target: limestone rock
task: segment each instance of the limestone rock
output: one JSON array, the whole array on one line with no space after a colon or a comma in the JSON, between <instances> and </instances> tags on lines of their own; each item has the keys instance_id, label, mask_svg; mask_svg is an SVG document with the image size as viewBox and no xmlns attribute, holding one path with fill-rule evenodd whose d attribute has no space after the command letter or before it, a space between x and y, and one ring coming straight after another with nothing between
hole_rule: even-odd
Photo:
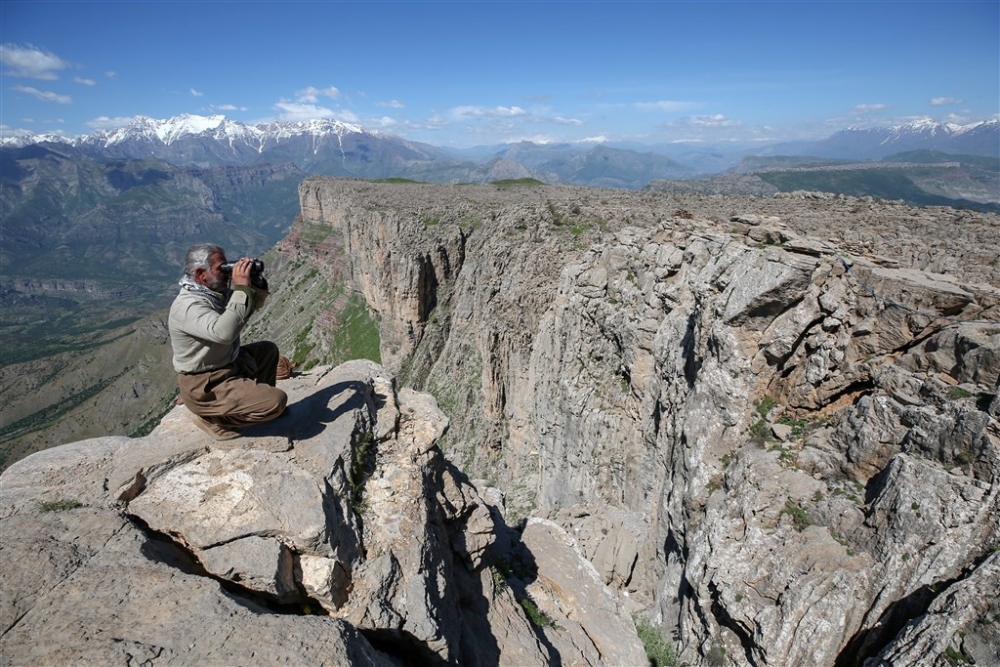
<instances>
[{"instance_id":1,"label":"limestone rock","mask_svg":"<svg viewBox=\"0 0 1000 667\"><path fill-rule=\"evenodd\" d=\"M318 178L303 189L303 200L328 202L338 213L302 208L313 224L326 224L355 238L352 271L382 323L387 349L407 330L409 381L433 394L452 423L442 445L460 468L503 491L505 517L547 517L567 531L603 581L675 643L685 663L753 665L859 665L895 644L952 582L965 581L983 597L995 597L997 578L990 569L968 576L998 545L996 496L1000 450L996 323L1000 318L1000 285L996 271L996 215L812 193L752 198L602 191L547 187L517 193L470 186L456 203L437 187L380 188ZM564 662L595 660L582 621L564 614L553 589L511 576L515 597L527 595L565 631L543 633ZM382 236L406 235L406 257L433 257L435 284L414 271L385 280ZM434 312L437 320L401 317L395 303L402 292L424 300L411 311ZM440 212L442 225L414 232L388 221L416 219L426 211ZM927 633L975 633L961 620L962 630L928 623ZM476 217L479 226L462 226L459 215Z\"/></svg>"},{"instance_id":2,"label":"limestone rock","mask_svg":"<svg viewBox=\"0 0 1000 667\"><path fill-rule=\"evenodd\" d=\"M608 588L595 568L579 551L572 537L557 524L546 520L532 518L524 529L521 540L534 563L536 574L534 581L526 582L526 592L539 608L549 616L557 629L542 628L546 636L556 647L560 655L573 655L569 647L574 646L583 653L579 662L570 659L569 664L639 665L646 661L645 651L637 637L632 620L616 595ZM565 634L569 634L574 640L569 643Z\"/></svg>"},{"instance_id":3,"label":"limestone rock","mask_svg":"<svg viewBox=\"0 0 1000 667\"><path fill-rule=\"evenodd\" d=\"M192 664L399 664L413 661L470 665L551 663L559 658L540 642L520 602L496 586L490 567L515 545L498 509L487 504L466 477L449 463L437 444L449 424L431 396L405 388L397 393L394 380L380 365L357 361L301 373L282 384L290 398L288 414L273 422L244 429L244 438L224 443L209 442L178 406L149 437L98 439L51 449L20 461L0 476L0 550L3 554L0 652L6 664L114 664L134 661ZM563 582L569 595L616 597L601 581ZM616 607L609 604L586 611L589 626L622 622ZM559 643L576 656L594 642L581 634ZM621 624L634 645L635 629ZM592 652L594 666L601 663L603 653Z\"/></svg>"}]
</instances>

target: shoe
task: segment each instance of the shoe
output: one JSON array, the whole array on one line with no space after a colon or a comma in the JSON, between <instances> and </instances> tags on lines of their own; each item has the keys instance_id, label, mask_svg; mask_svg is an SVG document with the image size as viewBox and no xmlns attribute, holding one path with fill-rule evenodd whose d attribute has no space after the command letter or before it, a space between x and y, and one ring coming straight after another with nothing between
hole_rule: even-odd
<instances>
[{"instance_id":1,"label":"shoe","mask_svg":"<svg viewBox=\"0 0 1000 667\"><path fill-rule=\"evenodd\" d=\"M208 434L216 441L225 441L238 438L242 435L237 431L226 428L218 424L213 423L191 412L190 416L195 425Z\"/></svg>"}]
</instances>

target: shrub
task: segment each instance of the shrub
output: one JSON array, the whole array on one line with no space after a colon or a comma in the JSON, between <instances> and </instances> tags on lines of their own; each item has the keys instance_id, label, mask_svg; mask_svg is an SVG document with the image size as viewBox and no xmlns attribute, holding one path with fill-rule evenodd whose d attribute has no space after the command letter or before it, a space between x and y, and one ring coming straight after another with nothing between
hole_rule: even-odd
<instances>
[{"instance_id":1,"label":"shrub","mask_svg":"<svg viewBox=\"0 0 1000 667\"><path fill-rule=\"evenodd\" d=\"M79 508L85 506L81 503L74 500L59 500L40 503L39 506L40 511L45 512L49 512L62 511Z\"/></svg>"},{"instance_id":2,"label":"shrub","mask_svg":"<svg viewBox=\"0 0 1000 667\"><path fill-rule=\"evenodd\" d=\"M811 521L806 511L800 506L788 499L781 513L789 515L796 530L800 532L810 525Z\"/></svg>"},{"instance_id":3,"label":"shrub","mask_svg":"<svg viewBox=\"0 0 1000 667\"><path fill-rule=\"evenodd\" d=\"M535 605L530 599L525 598L519 601L530 622L538 628L551 627L558 630L558 625Z\"/></svg>"},{"instance_id":4,"label":"shrub","mask_svg":"<svg viewBox=\"0 0 1000 667\"><path fill-rule=\"evenodd\" d=\"M637 633L644 646L648 658L652 667L677 667L679 664L675 649L672 643L666 639L652 623L649 619L639 616L634 617Z\"/></svg>"},{"instance_id":5,"label":"shrub","mask_svg":"<svg viewBox=\"0 0 1000 667\"><path fill-rule=\"evenodd\" d=\"M770 396L765 396L758 405L755 410L756 414L763 418L777 405L777 401Z\"/></svg>"}]
</instances>

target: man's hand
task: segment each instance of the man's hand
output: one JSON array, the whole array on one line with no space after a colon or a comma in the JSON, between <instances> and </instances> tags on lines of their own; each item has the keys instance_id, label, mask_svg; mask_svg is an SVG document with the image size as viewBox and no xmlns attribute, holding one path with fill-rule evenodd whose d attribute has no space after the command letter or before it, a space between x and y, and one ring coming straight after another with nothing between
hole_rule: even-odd
<instances>
[{"instance_id":1,"label":"man's hand","mask_svg":"<svg viewBox=\"0 0 1000 667\"><path fill-rule=\"evenodd\" d=\"M250 286L251 282L250 276L251 274L252 260L245 257L239 260L234 264L232 272L232 284L242 286Z\"/></svg>"}]
</instances>

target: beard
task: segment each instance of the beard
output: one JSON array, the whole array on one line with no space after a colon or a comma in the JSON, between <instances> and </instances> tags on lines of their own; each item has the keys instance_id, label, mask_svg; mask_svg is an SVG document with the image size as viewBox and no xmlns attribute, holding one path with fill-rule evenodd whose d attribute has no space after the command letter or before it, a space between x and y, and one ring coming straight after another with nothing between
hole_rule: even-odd
<instances>
[{"instance_id":1,"label":"beard","mask_svg":"<svg viewBox=\"0 0 1000 667\"><path fill-rule=\"evenodd\" d=\"M212 290L221 294L225 292L228 287L229 277L224 275L216 275L208 282L207 287Z\"/></svg>"}]
</instances>

